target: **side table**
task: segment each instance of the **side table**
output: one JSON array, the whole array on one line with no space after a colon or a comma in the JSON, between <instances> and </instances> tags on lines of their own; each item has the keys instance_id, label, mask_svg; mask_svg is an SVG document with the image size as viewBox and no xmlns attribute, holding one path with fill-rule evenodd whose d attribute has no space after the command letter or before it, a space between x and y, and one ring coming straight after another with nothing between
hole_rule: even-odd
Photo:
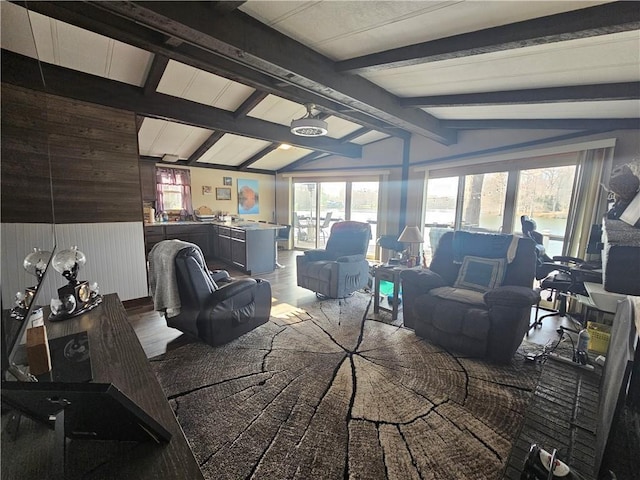
<instances>
[{"instance_id":1,"label":"side table","mask_svg":"<svg viewBox=\"0 0 640 480\"><path fill-rule=\"evenodd\" d=\"M400 272L408 267L393 265L395 266L382 265L375 268L374 275L374 313L379 313L380 310L387 311L392 313L392 320L396 320L398 315L399 303L399 292L401 283L400 278ZM380 305L380 283L382 280L392 282L394 290L393 296L392 309L387 308Z\"/></svg>"}]
</instances>

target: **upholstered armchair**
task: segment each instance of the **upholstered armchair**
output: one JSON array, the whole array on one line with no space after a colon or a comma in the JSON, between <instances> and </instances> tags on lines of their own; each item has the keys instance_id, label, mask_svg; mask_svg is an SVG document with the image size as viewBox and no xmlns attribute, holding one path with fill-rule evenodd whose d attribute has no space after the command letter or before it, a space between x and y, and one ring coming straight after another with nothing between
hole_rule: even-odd
<instances>
[{"instance_id":1,"label":"upholstered armchair","mask_svg":"<svg viewBox=\"0 0 640 480\"><path fill-rule=\"evenodd\" d=\"M209 345L216 346L226 343L246 333L269 320L271 306L271 286L266 280L249 278L244 278L218 285L214 280L204 261L202 254L197 246L177 240L169 240L156 245L149 255L151 288L156 310L163 311L168 326L199 338ZM178 242L173 244L160 245L166 242Z\"/></svg>"},{"instance_id":2,"label":"upholstered armchair","mask_svg":"<svg viewBox=\"0 0 640 480\"><path fill-rule=\"evenodd\" d=\"M319 297L342 298L367 285L369 278L369 265L365 257L371 236L371 229L368 223L349 221L333 223L325 249L308 250L296 257L297 267L297 282L298 286L314 291Z\"/></svg>"},{"instance_id":3,"label":"upholstered armchair","mask_svg":"<svg viewBox=\"0 0 640 480\"><path fill-rule=\"evenodd\" d=\"M401 273L404 307L403 315L405 327L414 328L417 335L445 348L475 357L484 357L497 362L508 362L514 354L528 329L532 306L538 302L538 293L532 289L536 262L535 243L530 239L504 235L463 232L447 232L441 238L429 269L419 270L406 270ZM463 239L463 242L454 241L454 234Z\"/></svg>"}]
</instances>

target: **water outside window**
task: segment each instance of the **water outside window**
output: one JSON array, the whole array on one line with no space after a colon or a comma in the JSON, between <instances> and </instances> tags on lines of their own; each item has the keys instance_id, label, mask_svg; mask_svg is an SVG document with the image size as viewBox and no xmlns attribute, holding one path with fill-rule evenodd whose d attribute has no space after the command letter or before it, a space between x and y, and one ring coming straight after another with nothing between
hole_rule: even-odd
<instances>
[{"instance_id":1,"label":"water outside window","mask_svg":"<svg viewBox=\"0 0 640 480\"><path fill-rule=\"evenodd\" d=\"M575 165L524 170L520 172L516 202L516 214L514 220L514 232L521 232L520 215L527 215L537 222L537 230L544 235L545 245L547 256L562 255L563 241L565 233L575 175Z\"/></svg>"},{"instance_id":2,"label":"water outside window","mask_svg":"<svg viewBox=\"0 0 640 480\"><path fill-rule=\"evenodd\" d=\"M465 176L465 185L462 210L462 223L461 228L465 230L478 231L500 232L502 228L508 175L506 171Z\"/></svg>"}]
</instances>

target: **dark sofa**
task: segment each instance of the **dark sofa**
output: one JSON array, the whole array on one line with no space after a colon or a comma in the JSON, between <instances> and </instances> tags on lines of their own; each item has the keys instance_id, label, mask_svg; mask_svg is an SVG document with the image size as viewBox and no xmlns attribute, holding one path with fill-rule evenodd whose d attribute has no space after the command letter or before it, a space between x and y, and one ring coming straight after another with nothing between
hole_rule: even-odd
<instances>
[{"instance_id":1,"label":"dark sofa","mask_svg":"<svg viewBox=\"0 0 640 480\"><path fill-rule=\"evenodd\" d=\"M532 289L536 262L535 244L531 239L517 238L517 248L512 262L507 264L502 285L485 292L454 287L462 264L454 262L454 232L446 232L441 239L429 269L419 270L406 270L401 273L404 307L404 326L415 329L416 334L438 345L474 357L484 357L497 362L508 362L521 343L530 321L531 306L537 303L539 295ZM472 236L473 244L477 247L484 238ZM486 234L474 233L479 236Z\"/></svg>"}]
</instances>

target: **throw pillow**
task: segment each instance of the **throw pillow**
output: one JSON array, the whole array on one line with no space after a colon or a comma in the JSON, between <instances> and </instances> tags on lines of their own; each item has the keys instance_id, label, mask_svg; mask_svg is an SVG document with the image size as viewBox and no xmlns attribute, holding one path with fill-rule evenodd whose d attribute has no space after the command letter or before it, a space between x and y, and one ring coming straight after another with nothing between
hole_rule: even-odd
<instances>
[{"instance_id":1,"label":"throw pillow","mask_svg":"<svg viewBox=\"0 0 640 480\"><path fill-rule=\"evenodd\" d=\"M498 259L485 258L472 256L465 256L464 258L456 280L453 286L456 288L462 288L485 292L493 289L501 285L506 271L506 259L502 258Z\"/></svg>"}]
</instances>

